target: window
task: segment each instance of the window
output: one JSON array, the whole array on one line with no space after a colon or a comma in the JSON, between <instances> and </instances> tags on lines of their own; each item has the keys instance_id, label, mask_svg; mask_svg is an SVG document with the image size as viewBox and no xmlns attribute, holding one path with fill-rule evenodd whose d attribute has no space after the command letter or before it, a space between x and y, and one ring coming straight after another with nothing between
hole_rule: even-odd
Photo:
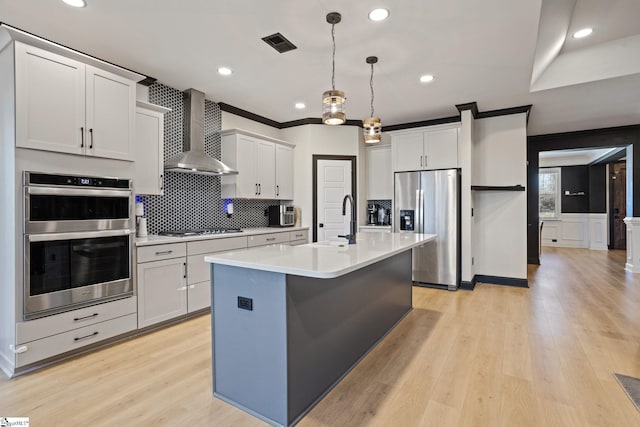
<instances>
[{"instance_id":1,"label":"window","mask_svg":"<svg viewBox=\"0 0 640 427\"><path fill-rule=\"evenodd\" d=\"M551 169L539 169L539 215L540 219L554 219L559 217L560 211L560 169L556 168Z\"/></svg>"}]
</instances>

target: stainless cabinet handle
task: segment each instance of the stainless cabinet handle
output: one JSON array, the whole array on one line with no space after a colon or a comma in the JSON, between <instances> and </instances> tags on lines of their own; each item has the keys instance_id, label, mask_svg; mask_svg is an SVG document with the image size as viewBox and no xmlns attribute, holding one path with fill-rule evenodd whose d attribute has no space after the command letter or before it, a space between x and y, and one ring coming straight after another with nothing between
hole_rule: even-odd
<instances>
[{"instance_id":1,"label":"stainless cabinet handle","mask_svg":"<svg viewBox=\"0 0 640 427\"><path fill-rule=\"evenodd\" d=\"M90 137L90 144L89 148L92 149L93 149L93 129L91 128L89 129Z\"/></svg>"},{"instance_id":2,"label":"stainless cabinet handle","mask_svg":"<svg viewBox=\"0 0 640 427\"><path fill-rule=\"evenodd\" d=\"M295 237L303 237L303 234L296 234Z\"/></svg>"},{"instance_id":3,"label":"stainless cabinet handle","mask_svg":"<svg viewBox=\"0 0 640 427\"><path fill-rule=\"evenodd\" d=\"M276 185L276 196L279 196L279 185Z\"/></svg>"},{"instance_id":4,"label":"stainless cabinet handle","mask_svg":"<svg viewBox=\"0 0 640 427\"><path fill-rule=\"evenodd\" d=\"M81 129L81 148L84 148L84 127L79 128Z\"/></svg>"},{"instance_id":5,"label":"stainless cabinet handle","mask_svg":"<svg viewBox=\"0 0 640 427\"><path fill-rule=\"evenodd\" d=\"M256 182L255 187L255 195L258 195L258 185Z\"/></svg>"},{"instance_id":6,"label":"stainless cabinet handle","mask_svg":"<svg viewBox=\"0 0 640 427\"><path fill-rule=\"evenodd\" d=\"M421 154L420 159L420 166L423 167L423 157Z\"/></svg>"},{"instance_id":7,"label":"stainless cabinet handle","mask_svg":"<svg viewBox=\"0 0 640 427\"><path fill-rule=\"evenodd\" d=\"M75 343L76 342L86 339L94 337L98 335L100 333L96 331L91 334L82 337L78 337L74 338Z\"/></svg>"},{"instance_id":8,"label":"stainless cabinet handle","mask_svg":"<svg viewBox=\"0 0 640 427\"><path fill-rule=\"evenodd\" d=\"M276 238L266 238L266 241L272 241L276 240Z\"/></svg>"},{"instance_id":9,"label":"stainless cabinet handle","mask_svg":"<svg viewBox=\"0 0 640 427\"><path fill-rule=\"evenodd\" d=\"M164 174L161 174L160 177L161 184L160 185L160 190L163 190L164 188Z\"/></svg>"},{"instance_id":10,"label":"stainless cabinet handle","mask_svg":"<svg viewBox=\"0 0 640 427\"><path fill-rule=\"evenodd\" d=\"M185 278L186 280L187 276L187 266L186 261L184 264L183 262L184 269L184 273L183 278Z\"/></svg>"},{"instance_id":11,"label":"stainless cabinet handle","mask_svg":"<svg viewBox=\"0 0 640 427\"><path fill-rule=\"evenodd\" d=\"M74 318L73 321L79 321L88 319L97 317L100 314L96 313L94 313L92 314L87 316L79 317Z\"/></svg>"},{"instance_id":12,"label":"stainless cabinet handle","mask_svg":"<svg viewBox=\"0 0 640 427\"><path fill-rule=\"evenodd\" d=\"M168 255L172 253L174 251L172 250L169 250L165 251L158 251L154 253L157 255Z\"/></svg>"},{"instance_id":13,"label":"stainless cabinet handle","mask_svg":"<svg viewBox=\"0 0 640 427\"><path fill-rule=\"evenodd\" d=\"M262 194L261 193L261 184L258 184L258 195Z\"/></svg>"},{"instance_id":14,"label":"stainless cabinet handle","mask_svg":"<svg viewBox=\"0 0 640 427\"><path fill-rule=\"evenodd\" d=\"M428 165L428 160L427 162L428 157L426 154L424 157L424 167L427 167Z\"/></svg>"}]
</instances>

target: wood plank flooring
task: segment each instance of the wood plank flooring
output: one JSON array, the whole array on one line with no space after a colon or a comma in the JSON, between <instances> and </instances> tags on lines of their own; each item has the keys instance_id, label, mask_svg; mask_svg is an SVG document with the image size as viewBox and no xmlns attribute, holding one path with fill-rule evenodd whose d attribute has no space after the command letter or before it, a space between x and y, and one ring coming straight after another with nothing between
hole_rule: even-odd
<instances>
[{"instance_id":1,"label":"wood plank flooring","mask_svg":"<svg viewBox=\"0 0 640 427\"><path fill-rule=\"evenodd\" d=\"M593 251L577 249L544 248L541 267L529 266L530 289L481 284L472 292L452 292L414 287L414 311L299 423L301 427L334 426L640 426L640 415L611 375L616 372L640 378L640 276L623 272L624 251ZM210 318L205 316L12 380L0 377L0 416L29 416L33 426L62 425L111 426L117 425L262 426L266 424L211 396Z\"/></svg>"}]
</instances>

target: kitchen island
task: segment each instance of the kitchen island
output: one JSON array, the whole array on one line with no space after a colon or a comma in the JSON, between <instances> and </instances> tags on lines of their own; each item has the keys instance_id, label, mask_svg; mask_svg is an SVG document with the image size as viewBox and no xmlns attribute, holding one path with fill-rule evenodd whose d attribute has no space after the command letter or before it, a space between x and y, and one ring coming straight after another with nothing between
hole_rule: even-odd
<instances>
[{"instance_id":1,"label":"kitchen island","mask_svg":"<svg viewBox=\"0 0 640 427\"><path fill-rule=\"evenodd\" d=\"M340 242L319 242L295 247L276 245L206 256L205 260L211 263L212 291L212 321L213 391L216 396L274 425L291 425L296 423L412 309L411 249L433 240L435 235L386 233L361 233L355 246Z\"/></svg>"}]
</instances>

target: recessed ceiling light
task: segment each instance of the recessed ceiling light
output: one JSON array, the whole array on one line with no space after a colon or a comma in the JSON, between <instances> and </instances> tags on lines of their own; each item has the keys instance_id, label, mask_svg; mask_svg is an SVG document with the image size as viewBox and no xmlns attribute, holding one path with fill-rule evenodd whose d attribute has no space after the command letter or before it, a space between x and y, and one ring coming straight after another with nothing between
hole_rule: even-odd
<instances>
[{"instance_id":1,"label":"recessed ceiling light","mask_svg":"<svg viewBox=\"0 0 640 427\"><path fill-rule=\"evenodd\" d=\"M217 70L219 74L227 76L232 74L232 70L229 68L225 67L221 67Z\"/></svg>"},{"instance_id":2,"label":"recessed ceiling light","mask_svg":"<svg viewBox=\"0 0 640 427\"><path fill-rule=\"evenodd\" d=\"M381 21L385 19L389 16L389 11L386 9L382 8L378 8L371 11L368 16L370 20L375 21Z\"/></svg>"},{"instance_id":3,"label":"recessed ceiling light","mask_svg":"<svg viewBox=\"0 0 640 427\"><path fill-rule=\"evenodd\" d=\"M434 80L434 76L429 74L425 75L422 75L420 78L420 82L425 83L430 82Z\"/></svg>"},{"instance_id":4,"label":"recessed ceiling light","mask_svg":"<svg viewBox=\"0 0 640 427\"><path fill-rule=\"evenodd\" d=\"M591 28L584 28L574 33L573 36L575 38L583 38L589 36L593 31L593 29Z\"/></svg>"},{"instance_id":5,"label":"recessed ceiling light","mask_svg":"<svg viewBox=\"0 0 640 427\"><path fill-rule=\"evenodd\" d=\"M83 0L62 0L64 3L70 6L81 8L86 6L86 2Z\"/></svg>"},{"instance_id":6,"label":"recessed ceiling light","mask_svg":"<svg viewBox=\"0 0 640 427\"><path fill-rule=\"evenodd\" d=\"M298 109L305 109L306 107L305 103L301 102L297 102L295 105L295 108Z\"/></svg>"}]
</instances>

